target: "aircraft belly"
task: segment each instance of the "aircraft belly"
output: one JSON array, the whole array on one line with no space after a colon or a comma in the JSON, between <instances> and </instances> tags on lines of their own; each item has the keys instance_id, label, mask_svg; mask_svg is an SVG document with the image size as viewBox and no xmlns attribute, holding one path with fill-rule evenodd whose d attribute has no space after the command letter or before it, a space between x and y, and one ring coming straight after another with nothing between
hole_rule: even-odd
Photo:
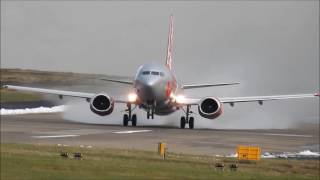
<instances>
[{"instance_id":1,"label":"aircraft belly","mask_svg":"<svg viewBox=\"0 0 320 180\"><path fill-rule=\"evenodd\" d=\"M165 101L159 101L156 103L155 112L153 112L157 115L167 115L172 113L176 111L178 109L174 106L167 100ZM149 107L148 105L141 105L142 108L147 111Z\"/></svg>"},{"instance_id":2,"label":"aircraft belly","mask_svg":"<svg viewBox=\"0 0 320 180\"><path fill-rule=\"evenodd\" d=\"M176 108L175 107L171 107L169 106L165 108L163 108L159 109L161 108L156 108L155 110L155 114L158 115L167 115L172 113L175 112Z\"/></svg>"}]
</instances>

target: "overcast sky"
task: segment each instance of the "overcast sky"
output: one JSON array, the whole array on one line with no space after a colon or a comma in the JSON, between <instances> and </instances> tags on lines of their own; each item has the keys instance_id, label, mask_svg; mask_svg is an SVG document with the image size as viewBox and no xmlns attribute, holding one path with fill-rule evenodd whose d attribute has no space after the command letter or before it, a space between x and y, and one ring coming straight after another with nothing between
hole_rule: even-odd
<instances>
[{"instance_id":1,"label":"overcast sky","mask_svg":"<svg viewBox=\"0 0 320 180\"><path fill-rule=\"evenodd\" d=\"M187 83L202 82L242 82L238 87L228 87L187 92L197 96L209 95L214 93L223 96L250 95L261 95L314 92L319 89L319 1L201 1L150 2L144 1L139 2L89 1L1 1L1 68L21 68L58 71L65 71L133 76L139 65L151 61L165 63L168 27L170 14L174 14L174 36L173 67L180 81ZM317 101L297 103L295 111L300 111L303 106L304 115L317 116L319 106Z\"/></svg>"}]
</instances>

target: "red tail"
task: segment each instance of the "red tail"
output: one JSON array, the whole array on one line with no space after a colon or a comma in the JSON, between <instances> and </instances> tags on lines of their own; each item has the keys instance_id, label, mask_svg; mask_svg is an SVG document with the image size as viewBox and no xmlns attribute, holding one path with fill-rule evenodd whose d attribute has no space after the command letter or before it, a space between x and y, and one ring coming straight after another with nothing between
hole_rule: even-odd
<instances>
[{"instance_id":1,"label":"red tail","mask_svg":"<svg viewBox=\"0 0 320 180\"><path fill-rule=\"evenodd\" d=\"M168 39L167 54L166 61L166 65L171 71L172 67L172 52L173 36L173 15L171 15L170 18L169 33Z\"/></svg>"}]
</instances>

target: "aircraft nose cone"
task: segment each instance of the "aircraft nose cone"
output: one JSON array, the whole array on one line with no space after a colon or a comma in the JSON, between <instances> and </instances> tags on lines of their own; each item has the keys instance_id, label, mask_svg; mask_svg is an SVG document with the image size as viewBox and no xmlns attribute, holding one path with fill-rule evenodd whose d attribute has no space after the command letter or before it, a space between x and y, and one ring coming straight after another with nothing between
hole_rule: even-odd
<instances>
[{"instance_id":1,"label":"aircraft nose cone","mask_svg":"<svg viewBox=\"0 0 320 180\"><path fill-rule=\"evenodd\" d=\"M155 78L150 78L148 79L144 79L141 83L140 89L142 98L143 99L146 101L154 101L156 99L157 95L157 88L158 80Z\"/></svg>"},{"instance_id":2,"label":"aircraft nose cone","mask_svg":"<svg viewBox=\"0 0 320 180\"><path fill-rule=\"evenodd\" d=\"M145 85L151 88L156 84L156 81L154 80L148 80L150 81L146 81Z\"/></svg>"}]
</instances>

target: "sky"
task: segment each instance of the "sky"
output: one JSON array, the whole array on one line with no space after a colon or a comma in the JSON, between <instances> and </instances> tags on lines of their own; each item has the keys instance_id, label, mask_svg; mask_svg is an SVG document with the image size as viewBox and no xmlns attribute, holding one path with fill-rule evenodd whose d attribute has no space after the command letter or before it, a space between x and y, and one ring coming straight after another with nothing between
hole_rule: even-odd
<instances>
[{"instance_id":1,"label":"sky","mask_svg":"<svg viewBox=\"0 0 320 180\"><path fill-rule=\"evenodd\" d=\"M199 97L208 96L241 96L307 93L319 91L319 1L308 1L165 1L138 1L134 2L124 1L117 2L111 1L1 1L1 68L18 68L57 71L65 71L114 75L121 75L133 77L138 67L143 63L152 62L165 63L167 36L169 29L169 17L172 13L174 20L173 67L179 81L186 84L195 83L203 83L240 82L240 85L232 87L221 87L187 91L186 95ZM319 100L294 100L275 104L271 103L267 105L266 109L259 109L257 113L267 118L290 119L311 119L319 122ZM255 104L235 108L235 113L231 113L230 118L238 117L239 113L246 111L251 111Z\"/></svg>"}]
</instances>

